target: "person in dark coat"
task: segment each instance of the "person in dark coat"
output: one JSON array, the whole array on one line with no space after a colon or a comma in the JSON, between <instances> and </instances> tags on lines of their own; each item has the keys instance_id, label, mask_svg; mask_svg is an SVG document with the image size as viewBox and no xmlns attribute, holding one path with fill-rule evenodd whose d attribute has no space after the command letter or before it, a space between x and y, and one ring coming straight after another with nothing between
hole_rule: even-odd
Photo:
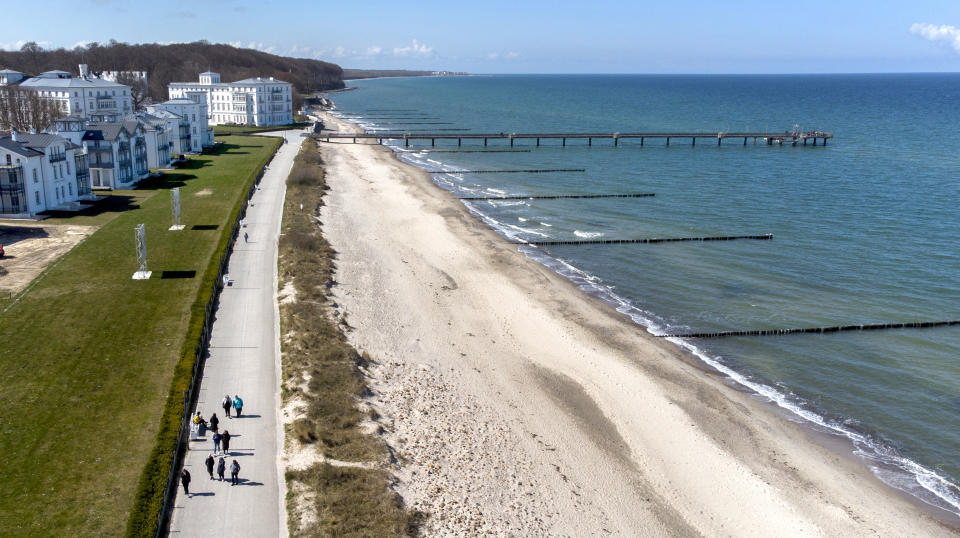
<instances>
[{"instance_id":1,"label":"person in dark coat","mask_svg":"<svg viewBox=\"0 0 960 538\"><path fill-rule=\"evenodd\" d=\"M212 454L208 454L208 456L205 460L205 464L211 481L214 477L213 473L214 471L215 460Z\"/></svg>"},{"instance_id":2,"label":"person in dark coat","mask_svg":"<svg viewBox=\"0 0 960 538\"><path fill-rule=\"evenodd\" d=\"M217 432L218 430L219 418L215 415L217 414L213 413L210 418L208 422L209 422L210 428L213 432Z\"/></svg>"},{"instance_id":3,"label":"person in dark coat","mask_svg":"<svg viewBox=\"0 0 960 538\"><path fill-rule=\"evenodd\" d=\"M181 483L183 488L186 495L190 496L189 488L189 484L191 480L191 476L189 472L186 468L183 468L180 474L181 479Z\"/></svg>"},{"instance_id":4,"label":"person in dark coat","mask_svg":"<svg viewBox=\"0 0 960 538\"><path fill-rule=\"evenodd\" d=\"M243 405L243 401L238 394L233 399L233 406L235 410L237 418L241 417Z\"/></svg>"},{"instance_id":5,"label":"person in dark coat","mask_svg":"<svg viewBox=\"0 0 960 538\"><path fill-rule=\"evenodd\" d=\"M227 417L230 418L230 410L232 406L232 401L229 395L225 395L225 397L222 401L221 404Z\"/></svg>"},{"instance_id":6,"label":"person in dark coat","mask_svg":"<svg viewBox=\"0 0 960 538\"><path fill-rule=\"evenodd\" d=\"M218 463L217 471L220 481L223 481L225 473L226 468L225 457L221 456Z\"/></svg>"},{"instance_id":7,"label":"person in dark coat","mask_svg":"<svg viewBox=\"0 0 960 538\"><path fill-rule=\"evenodd\" d=\"M236 459L234 459L231 465L231 478L232 482L231 485L237 485L239 481L238 482L238 477L240 469L240 465Z\"/></svg>"},{"instance_id":8,"label":"person in dark coat","mask_svg":"<svg viewBox=\"0 0 960 538\"><path fill-rule=\"evenodd\" d=\"M224 454L228 453L229 449L229 444L231 436L229 431L225 430L222 436L221 440Z\"/></svg>"},{"instance_id":9,"label":"person in dark coat","mask_svg":"<svg viewBox=\"0 0 960 538\"><path fill-rule=\"evenodd\" d=\"M214 448L214 453L215 455L219 451L220 447L220 443L222 439L222 435L219 433L215 433L212 437Z\"/></svg>"}]
</instances>

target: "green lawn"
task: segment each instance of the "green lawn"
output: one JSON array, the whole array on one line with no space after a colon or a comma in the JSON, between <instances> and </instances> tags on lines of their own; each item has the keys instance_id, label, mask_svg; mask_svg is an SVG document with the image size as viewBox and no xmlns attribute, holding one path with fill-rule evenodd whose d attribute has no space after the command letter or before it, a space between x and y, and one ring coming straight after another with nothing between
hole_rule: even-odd
<instances>
[{"instance_id":1,"label":"green lawn","mask_svg":"<svg viewBox=\"0 0 960 538\"><path fill-rule=\"evenodd\" d=\"M231 134L255 133L294 129L301 129L310 125L312 122L297 122L292 124L279 126L266 126L230 125L217 125L213 126L215 135L219 136Z\"/></svg>"},{"instance_id":2,"label":"green lawn","mask_svg":"<svg viewBox=\"0 0 960 538\"><path fill-rule=\"evenodd\" d=\"M236 136L212 154L194 157L186 167L165 175L166 184L114 196L130 196L125 209L50 221L102 224L102 228L70 252L0 318L0 535L95 536L123 534L142 470L152 451L191 313L204 274L216 250L231 211L238 205L251 172L279 145L274 138ZM133 227L145 222L151 280L132 281L136 265ZM188 227L179 233L166 230L172 223L168 187L181 186L182 220ZM163 271L197 271L193 278L163 278ZM191 229L202 224L208 229Z\"/></svg>"}]
</instances>

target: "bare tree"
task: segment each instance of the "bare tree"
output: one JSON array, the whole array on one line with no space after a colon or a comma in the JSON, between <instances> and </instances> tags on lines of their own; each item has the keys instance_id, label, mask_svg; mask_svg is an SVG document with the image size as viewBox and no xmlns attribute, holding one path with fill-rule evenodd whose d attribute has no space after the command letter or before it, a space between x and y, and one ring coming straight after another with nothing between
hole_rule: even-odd
<instances>
[{"instance_id":1,"label":"bare tree","mask_svg":"<svg viewBox=\"0 0 960 538\"><path fill-rule=\"evenodd\" d=\"M0 129L24 132L40 132L56 120L64 116L65 112L57 101L43 98L37 92L25 90L16 86L2 86L0 90Z\"/></svg>"},{"instance_id":2,"label":"bare tree","mask_svg":"<svg viewBox=\"0 0 960 538\"><path fill-rule=\"evenodd\" d=\"M31 41L26 43L20 48L20 52L24 54L27 58L34 74L38 74L40 70L41 57L44 50L42 47L35 42Z\"/></svg>"},{"instance_id":3,"label":"bare tree","mask_svg":"<svg viewBox=\"0 0 960 538\"><path fill-rule=\"evenodd\" d=\"M130 87L131 99L134 111L143 110L149 102L149 97L147 85L142 78L130 72L121 72L117 74L116 82Z\"/></svg>"}]
</instances>

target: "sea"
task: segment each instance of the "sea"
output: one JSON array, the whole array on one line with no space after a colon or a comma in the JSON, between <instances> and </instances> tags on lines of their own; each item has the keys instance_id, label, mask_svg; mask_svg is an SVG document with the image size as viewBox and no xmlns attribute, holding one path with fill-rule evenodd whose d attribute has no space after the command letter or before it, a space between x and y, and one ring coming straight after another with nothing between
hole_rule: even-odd
<instances>
[{"instance_id":1,"label":"sea","mask_svg":"<svg viewBox=\"0 0 960 538\"><path fill-rule=\"evenodd\" d=\"M386 133L681 132L749 132L822 131L834 134L827 145L768 144L737 138L692 140L622 139L615 148L611 139L553 140L478 141L422 140L389 142L402 160L431 171L434 183L460 197L513 197L651 193L655 196L627 198L473 200L461 203L526 255L561 274L655 335L686 333L960 320L960 74L856 74L848 75L693 76L667 75L515 75L390 78L349 82L356 90L332 94L337 114L368 129ZM782 409L787 417L848 441L852 451L883 481L953 518L960 510L960 325L931 328L710 338L670 338L739 387ZM525 242L689 237L773 234L773 240L532 246ZM495 172L570 168L569 172Z\"/></svg>"}]
</instances>

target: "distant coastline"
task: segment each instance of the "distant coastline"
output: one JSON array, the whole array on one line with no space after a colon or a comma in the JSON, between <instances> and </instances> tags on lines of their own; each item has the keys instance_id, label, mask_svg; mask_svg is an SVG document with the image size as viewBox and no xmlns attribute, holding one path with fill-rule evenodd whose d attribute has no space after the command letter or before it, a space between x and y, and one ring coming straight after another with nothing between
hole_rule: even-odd
<instances>
[{"instance_id":1,"label":"distant coastline","mask_svg":"<svg viewBox=\"0 0 960 538\"><path fill-rule=\"evenodd\" d=\"M464 72L436 71L400 70L385 70L347 69L343 69L342 80L357 80L381 78L414 77L449 76L468 76L471 74Z\"/></svg>"}]
</instances>

